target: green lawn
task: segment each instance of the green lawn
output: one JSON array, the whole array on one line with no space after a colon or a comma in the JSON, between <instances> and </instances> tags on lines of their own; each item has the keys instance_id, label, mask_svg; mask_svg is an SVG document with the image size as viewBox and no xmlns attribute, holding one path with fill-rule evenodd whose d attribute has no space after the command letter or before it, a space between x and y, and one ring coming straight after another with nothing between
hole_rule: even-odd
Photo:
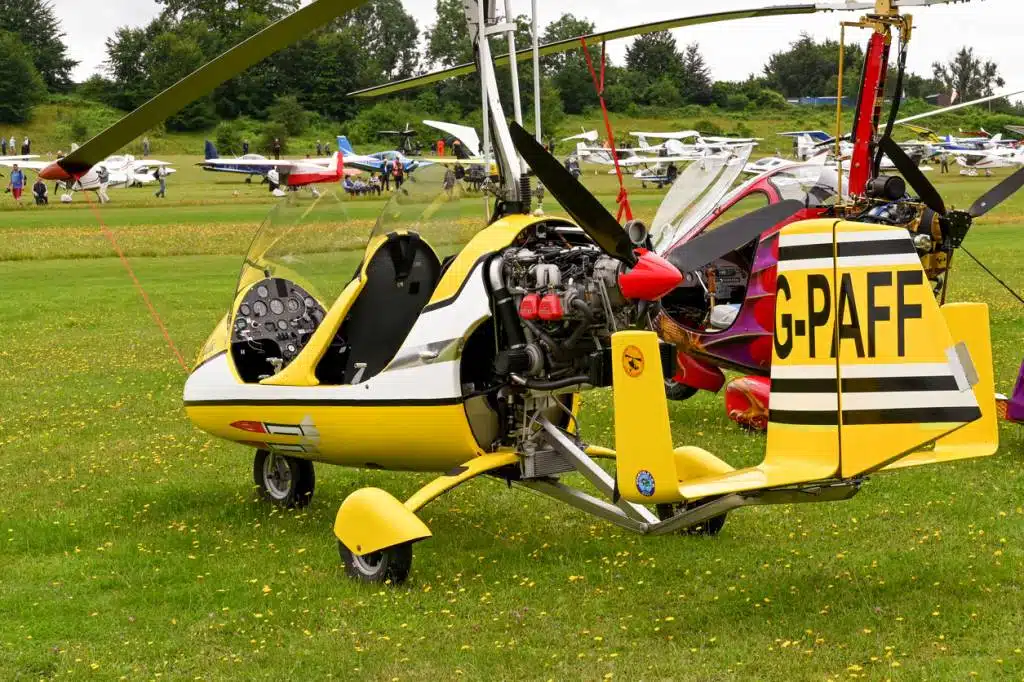
<instances>
[{"instance_id":1,"label":"green lawn","mask_svg":"<svg viewBox=\"0 0 1024 682\"><path fill-rule=\"evenodd\" d=\"M639 538L543 499L481 479L432 504L423 514L435 537L417 546L412 576L406 587L380 590L346 579L330 532L336 509L348 493L370 484L407 496L430 477L318 467L317 496L304 512L279 512L257 501L251 482L251 452L198 433L185 419L180 400L184 376L87 206L12 209L6 196L0 214L0 397L0 481L0 679L516 679L771 680L1024 678L1024 505L1024 429L1003 427L1001 452L994 458L875 477L850 502L817 506L754 508L734 513L719 538ZM101 212L180 349L191 359L228 304L242 255L255 229L272 205L264 189L204 176L182 162L165 203L143 190L112 190L115 203ZM1008 393L1024 351L1024 310L963 257L952 284L952 300L983 300L991 305L998 389ZM758 461L764 438L742 432L727 421L719 396L704 396L671 408L677 442L699 444L740 466ZM1019 196L973 232L967 245L1017 289L1024 288L1024 196ZM597 443L612 444L609 392L594 392L584 398L584 434ZM950 203L966 206L993 181L954 177L939 184ZM368 229L382 202L356 199L345 210ZM614 205L614 181L604 175L586 178L608 206ZM651 190L634 195L639 215L650 218L661 195Z\"/></svg>"}]
</instances>

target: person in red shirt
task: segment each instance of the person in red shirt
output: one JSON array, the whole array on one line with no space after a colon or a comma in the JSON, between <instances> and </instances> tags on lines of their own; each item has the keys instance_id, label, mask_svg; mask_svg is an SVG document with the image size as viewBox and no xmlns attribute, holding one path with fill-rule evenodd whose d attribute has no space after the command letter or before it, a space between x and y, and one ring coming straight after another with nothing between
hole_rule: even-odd
<instances>
[{"instance_id":1,"label":"person in red shirt","mask_svg":"<svg viewBox=\"0 0 1024 682\"><path fill-rule=\"evenodd\" d=\"M437 152L439 156L444 156L445 152L445 142L443 138L438 140L437 145Z\"/></svg>"}]
</instances>

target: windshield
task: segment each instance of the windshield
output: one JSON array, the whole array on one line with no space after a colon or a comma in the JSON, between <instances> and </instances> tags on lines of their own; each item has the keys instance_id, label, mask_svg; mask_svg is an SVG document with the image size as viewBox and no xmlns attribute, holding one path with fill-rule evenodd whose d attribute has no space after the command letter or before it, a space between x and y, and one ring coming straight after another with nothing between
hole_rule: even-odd
<instances>
[{"instance_id":1,"label":"windshield","mask_svg":"<svg viewBox=\"0 0 1024 682\"><path fill-rule=\"evenodd\" d=\"M731 188L743 170L753 149L753 146L743 146L709 155L693 163L679 176L666 196L655 217L651 231L656 252L662 253L679 240L692 225L711 210Z\"/></svg>"},{"instance_id":2,"label":"windshield","mask_svg":"<svg viewBox=\"0 0 1024 682\"><path fill-rule=\"evenodd\" d=\"M759 175L737 186L737 179L746 166L750 148L745 152L728 152L708 158L705 163L695 163L683 173L670 191L656 217L654 230L656 252L665 253L676 245L693 237L705 229L711 229L741 216L744 211L759 207L756 201L745 201L748 197L759 196L766 203L776 203L786 200L799 200L811 209L834 205L837 195L837 175L834 167L827 165L824 155L807 162L789 162L771 171ZM728 220L720 220L725 215Z\"/></svg>"},{"instance_id":3,"label":"windshield","mask_svg":"<svg viewBox=\"0 0 1024 682\"><path fill-rule=\"evenodd\" d=\"M471 191L455 178L455 171L437 164L406 175L400 189L384 188L379 176L362 175L348 179L314 198L305 190L289 192L272 211L253 239L243 264L232 302L259 281L271 278L285 279L298 284L327 310L358 271L366 249L375 246L376 237L413 230L433 247L440 259L458 252L471 237L486 225L486 207L481 193Z\"/></svg>"}]
</instances>

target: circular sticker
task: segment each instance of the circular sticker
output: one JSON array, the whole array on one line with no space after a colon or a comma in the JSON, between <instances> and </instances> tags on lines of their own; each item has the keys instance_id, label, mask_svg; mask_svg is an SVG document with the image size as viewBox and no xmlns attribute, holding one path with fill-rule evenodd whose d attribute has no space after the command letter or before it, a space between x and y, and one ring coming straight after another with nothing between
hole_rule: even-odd
<instances>
[{"instance_id":1,"label":"circular sticker","mask_svg":"<svg viewBox=\"0 0 1024 682\"><path fill-rule=\"evenodd\" d=\"M649 497L654 495L655 489L655 480L652 474L646 470L641 470L636 477L636 486L639 493L644 496Z\"/></svg>"},{"instance_id":2,"label":"circular sticker","mask_svg":"<svg viewBox=\"0 0 1024 682\"><path fill-rule=\"evenodd\" d=\"M625 371L627 375L633 378L639 377L644 373L645 363L643 352L637 346L631 345L624 350L622 360Z\"/></svg>"}]
</instances>

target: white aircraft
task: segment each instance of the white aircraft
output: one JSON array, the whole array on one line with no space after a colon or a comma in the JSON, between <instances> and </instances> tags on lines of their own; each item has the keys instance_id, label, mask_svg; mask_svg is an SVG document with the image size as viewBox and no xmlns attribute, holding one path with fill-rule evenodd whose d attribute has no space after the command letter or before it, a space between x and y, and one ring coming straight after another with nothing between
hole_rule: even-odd
<instances>
[{"instance_id":1,"label":"white aircraft","mask_svg":"<svg viewBox=\"0 0 1024 682\"><path fill-rule=\"evenodd\" d=\"M695 130L662 133L646 132L629 132L631 136L638 138L640 151L657 150L663 149L670 154L678 155L697 152L720 152L732 147L756 146L762 139L758 138L743 138L704 136ZM665 140L662 144L653 146L648 143L648 138L656 140Z\"/></svg>"},{"instance_id":2,"label":"white aircraft","mask_svg":"<svg viewBox=\"0 0 1024 682\"><path fill-rule=\"evenodd\" d=\"M164 168L167 175L176 173L175 169L171 168L172 163L156 160L147 159L139 160L131 155L118 155L109 157L101 163L112 173L123 173L126 177L129 186L141 186L156 183L155 172L156 168Z\"/></svg>"},{"instance_id":3,"label":"white aircraft","mask_svg":"<svg viewBox=\"0 0 1024 682\"><path fill-rule=\"evenodd\" d=\"M1004 147L976 150L954 149L943 152L953 156L962 168L960 174L972 177L977 176L979 170L985 171L985 176L991 176L991 169L1004 168L1013 168L1024 165L1024 149L1015 149Z\"/></svg>"},{"instance_id":4,"label":"white aircraft","mask_svg":"<svg viewBox=\"0 0 1024 682\"><path fill-rule=\"evenodd\" d=\"M107 189L130 187L133 183L133 178L123 171L115 171L105 167L104 163L100 163L91 169L70 187L66 195L67 199L61 198L65 203L69 203L75 191L89 191L98 192L100 188L99 169L106 168L108 175ZM50 166L52 162L40 161L8 161L0 159L0 166L9 168L16 165L25 170L31 170L37 173Z\"/></svg>"}]
</instances>

